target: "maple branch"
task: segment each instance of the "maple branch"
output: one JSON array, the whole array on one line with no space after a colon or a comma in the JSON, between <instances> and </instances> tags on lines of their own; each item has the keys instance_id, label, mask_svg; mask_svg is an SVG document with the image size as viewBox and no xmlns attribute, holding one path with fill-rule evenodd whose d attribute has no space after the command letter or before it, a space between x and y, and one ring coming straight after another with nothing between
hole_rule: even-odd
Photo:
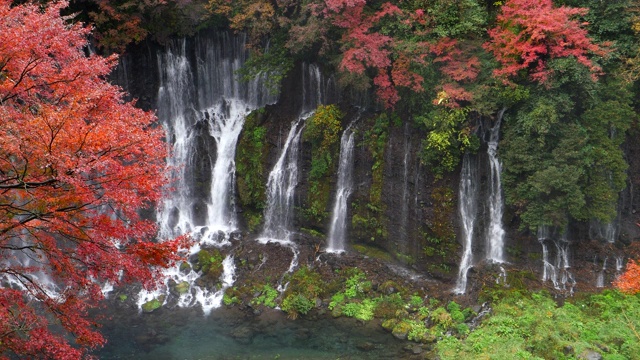
<instances>
[{"instance_id":1,"label":"maple branch","mask_svg":"<svg viewBox=\"0 0 640 360\"><path fill-rule=\"evenodd\" d=\"M51 185L57 182L59 180L55 179L49 179L44 181L38 182L31 182L19 181L18 183L8 184L0 184L0 189L27 189L36 188L44 186Z\"/></svg>"},{"instance_id":2,"label":"maple branch","mask_svg":"<svg viewBox=\"0 0 640 360\"><path fill-rule=\"evenodd\" d=\"M28 61L18 78L14 83L12 89L8 91L7 95L0 100L0 103L4 102L10 99L18 96L18 93L12 93L19 85L23 81L27 74L37 67L39 65L38 61L41 58L33 58ZM24 90L24 92L28 91L35 86L33 86ZM30 67L33 63L34 65Z\"/></svg>"}]
</instances>

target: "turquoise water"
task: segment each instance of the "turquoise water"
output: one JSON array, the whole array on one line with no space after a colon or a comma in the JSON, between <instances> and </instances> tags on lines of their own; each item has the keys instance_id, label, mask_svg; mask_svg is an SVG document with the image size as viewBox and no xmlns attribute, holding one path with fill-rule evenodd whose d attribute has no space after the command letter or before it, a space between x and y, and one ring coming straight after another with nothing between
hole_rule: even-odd
<instances>
[{"instance_id":1,"label":"turquoise water","mask_svg":"<svg viewBox=\"0 0 640 360\"><path fill-rule=\"evenodd\" d=\"M351 319L332 319L323 317L312 320L299 318L295 320L287 319L283 313L276 310L265 312L258 316L248 316L239 311L222 309L214 312L206 318L194 310L174 309L176 310L161 309L151 314L137 314L132 310L118 311L111 320L106 321L102 331L108 339L108 344L96 354L102 359L155 359L159 360L200 359L343 359L401 359L410 355L402 349L407 344L396 339L374 322L363 324Z\"/></svg>"}]
</instances>

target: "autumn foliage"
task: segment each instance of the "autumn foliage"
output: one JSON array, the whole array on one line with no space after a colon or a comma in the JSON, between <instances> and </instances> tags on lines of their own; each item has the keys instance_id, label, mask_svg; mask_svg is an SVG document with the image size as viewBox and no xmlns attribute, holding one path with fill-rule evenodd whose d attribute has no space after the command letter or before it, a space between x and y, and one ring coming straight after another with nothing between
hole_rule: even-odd
<instances>
[{"instance_id":1,"label":"autumn foliage","mask_svg":"<svg viewBox=\"0 0 640 360\"><path fill-rule=\"evenodd\" d=\"M102 298L101 284L140 281L146 286L152 286L156 266L166 266L174 260L179 240L156 244L152 242L156 229L155 224L140 217L139 210L155 202L165 181L163 162L166 152L161 129L155 125L155 115L135 108L132 103L124 102L122 91L104 80L116 62L116 57L85 56L84 50L88 29L66 23L59 13L67 3L55 3L46 8L30 4L11 7L11 0L0 0L0 220L0 337L0 355L40 358L75 359L105 342L86 312Z\"/></svg>"},{"instance_id":2,"label":"autumn foliage","mask_svg":"<svg viewBox=\"0 0 640 360\"><path fill-rule=\"evenodd\" d=\"M614 283L614 286L621 290L623 292L633 294L640 292L640 265L638 261L630 260L627 264L625 272L620 276L617 279Z\"/></svg>"},{"instance_id":3,"label":"autumn foliage","mask_svg":"<svg viewBox=\"0 0 640 360\"><path fill-rule=\"evenodd\" d=\"M532 80L542 83L546 82L551 72L548 63L550 59L557 58L574 57L577 61L585 66L595 75L600 74L601 68L589 57L593 55L606 56L607 49L592 42L585 28L586 23L582 23L575 18L587 13L588 9L583 8L559 7L554 7L551 0L508 0L502 7L496 21L496 26L488 31L491 40L485 43L485 48L494 54L501 67L493 71L496 76L505 78L514 77L524 69Z\"/></svg>"}]
</instances>

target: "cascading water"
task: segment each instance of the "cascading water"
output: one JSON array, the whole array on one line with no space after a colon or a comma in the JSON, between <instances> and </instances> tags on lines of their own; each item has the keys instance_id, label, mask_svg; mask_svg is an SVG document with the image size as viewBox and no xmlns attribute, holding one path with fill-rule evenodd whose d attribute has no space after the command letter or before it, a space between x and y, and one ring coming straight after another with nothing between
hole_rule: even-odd
<instances>
[{"instance_id":1,"label":"cascading water","mask_svg":"<svg viewBox=\"0 0 640 360\"><path fill-rule=\"evenodd\" d=\"M605 223L595 220L591 221L589 229L589 234L591 239L598 240L603 240L611 244L615 243L618 237L619 233L619 226L618 215L612 221Z\"/></svg>"},{"instance_id":2,"label":"cascading water","mask_svg":"<svg viewBox=\"0 0 640 360\"><path fill-rule=\"evenodd\" d=\"M602 268L598 273L596 279L596 287L600 288L604 287L604 280L607 263L608 257L605 257Z\"/></svg>"},{"instance_id":3,"label":"cascading water","mask_svg":"<svg viewBox=\"0 0 640 360\"><path fill-rule=\"evenodd\" d=\"M354 133L352 129L353 122L342 134L341 139L338 174L337 188L331 220L328 241L328 245L326 251L330 253L340 253L345 251L348 205L348 199L353 189L353 168L354 138Z\"/></svg>"},{"instance_id":4,"label":"cascading water","mask_svg":"<svg viewBox=\"0 0 640 360\"><path fill-rule=\"evenodd\" d=\"M550 230L548 226L542 226L538 227L537 236L538 240L542 246L543 254L543 272L542 281L546 281L550 279L557 279L555 268L549 261L549 252L545 241L550 238ZM554 287L556 284L554 282Z\"/></svg>"},{"instance_id":5,"label":"cascading water","mask_svg":"<svg viewBox=\"0 0 640 360\"><path fill-rule=\"evenodd\" d=\"M332 79L325 79L316 65L310 64L303 64L302 79L302 107L299 117L293 121L290 129L278 159L268 178L266 193L267 193L267 202L264 215L265 223L262 232L257 240L262 243L276 243L291 248L293 256L288 272L292 272L298 264L298 256L299 252L296 245L291 239L293 231L293 213L295 189L298 183L298 170L299 148L300 139L307 119L312 116L315 109L326 101L334 85ZM279 290L283 291L285 286L280 285Z\"/></svg>"},{"instance_id":6,"label":"cascading water","mask_svg":"<svg viewBox=\"0 0 640 360\"><path fill-rule=\"evenodd\" d=\"M499 135L502 118L506 109L504 107L498 114L497 120L490 132L490 138L487 151L489 159L490 171L489 204L489 223L487 233L487 247L486 256L487 260L496 263L500 263L504 262L503 251L504 253L504 239L505 231L502 224L503 210L504 205L503 201L501 183L501 163L497 156L497 149L499 141Z\"/></svg>"},{"instance_id":7,"label":"cascading water","mask_svg":"<svg viewBox=\"0 0 640 360\"><path fill-rule=\"evenodd\" d=\"M242 129L247 111L246 105L240 100L235 99L220 103L204 112L210 123L209 128L210 135L215 139L217 151L217 157L212 170L210 201L207 205L208 214L207 229L229 231L236 228L235 212L232 205L233 184L235 183L235 154L238 137ZM204 236L205 242L212 238L210 233Z\"/></svg>"},{"instance_id":8,"label":"cascading water","mask_svg":"<svg viewBox=\"0 0 640 360\"><path fill-rule=\"evenodd\" d=\"M542 281L551 281L556 289L566 289L567 284L572 294L575 283L573 276L569 271L570 268L568 251L569 243L566 237L566 232L563 232L558 239L554 239L554 235L552 229L548 226L542 226L538 227L538 239L543 249L543 274ZM555 246L556 256L552 264L549 250L547 245L547 241L551 241Z\"/></svg>"},{"instance_id":9,"label":"cascading water","mask_svg":"<svg viewBox=\"0 0 640 360\"><path fill-rule=\"evenodd\" d=\"M477 165L471 155L465 153L460 178L459 201L459 208L462 226L463 248L463 254L460 264L458 278L456 286L453 291L457 294L462 294L466 291L467 281L467 274L472 265L473 258L472 249L475 223L477 214L477 183Z\"/></svg>"},{"instance_id":10,"label":"cascading water","mask_svg":"<svg viewBox=\"0 0 640 360\"><path fill-rule=\"evenodd\" d=\"M292 230L293 214L293 204L295 189L298 182L298 166L299 144L301 135L304 128L304 122L312 113L308 113L301 116L293 122L277 162L269 175L267 186L267 206L265 212L265 223L264 228L258 239L262 242L274 242L289 243Z\"/></svg>"},{"instance_id":11,"label":"cascading water","mask_svg":"<svg viewBox=\"0 0 640 360\"><path fill-rule=\"evenodd\" d=\"M621 273L624 268L624 260L622 256L620 256L615 258L616 264L616 273L619 274Z\"/></svg>"},{"instance_id":12,"label":"cascading water","mask_svg":"<svg viewBox=\"0 0 640 360\"><path fill-rule=\"evenodd\" d=\"M233 200L235 176L235 152L238 138L246 116L253 110L276 101L277 97L266 90L263 76L247 83L239 82L235 73L244 63L248 56L243 37L222 33L214 39L204 36L196 38L193 53L188 52L186 40L171 44L158 58L158 67L160 71L160 87L158 93L158 116L166 131L168 144L172 146L173 152L167 163L175 181L158 208L157 217L160 229L160 238L165 239L188 234L197 241L187 252L192 256L208 245L221 246L229 244L229 234L237 228ZM220 305L224 290L233 284L235 270L232 256L227 256L222 263L223 273L220 278L221 289L206 289L193 285L199 274L193 270L181 271L178 267L165 271L165 288L155 292L141 292L138 299L140 305L168 294L169 283L188 284L189 289L178 298L178 305L185 306L201 305L205 313ZM197 64L194 74L191 64ZM195 61L190 61L190 56L195 56ZM215 147L215 157L210 152Z\"/></svg>"}]
</instances>

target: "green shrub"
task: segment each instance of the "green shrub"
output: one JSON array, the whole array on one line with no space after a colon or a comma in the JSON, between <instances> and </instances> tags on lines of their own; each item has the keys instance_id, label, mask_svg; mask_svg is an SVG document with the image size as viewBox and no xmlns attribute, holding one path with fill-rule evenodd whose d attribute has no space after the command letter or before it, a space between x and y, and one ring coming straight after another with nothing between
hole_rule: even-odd
<instances>
[{"instance_id":1,"label":"green shrub","mask_svg":"<svg viewBox=\"0 0 640 360\"><path fill-rule=\"evenodd\" d=\"M299 294L285 296L281 306L282 310L292 315L292 317L297 317L297 314L306 314L315 307L315 301L307 298L303 295Z\"/></svg>"},{"instance_id":2,"label":"green shrub","mask_svg":"<svg viewBox=\"0 0 640 360\"><path fill-rule=\"evenodd\" d=\"M275 301L278 296L278 291L268 284L265 284L260 291L260 295L252 300L251 304L258 305L263 305L274 309L277 305Z\"/></svg>"}]
</instances>

